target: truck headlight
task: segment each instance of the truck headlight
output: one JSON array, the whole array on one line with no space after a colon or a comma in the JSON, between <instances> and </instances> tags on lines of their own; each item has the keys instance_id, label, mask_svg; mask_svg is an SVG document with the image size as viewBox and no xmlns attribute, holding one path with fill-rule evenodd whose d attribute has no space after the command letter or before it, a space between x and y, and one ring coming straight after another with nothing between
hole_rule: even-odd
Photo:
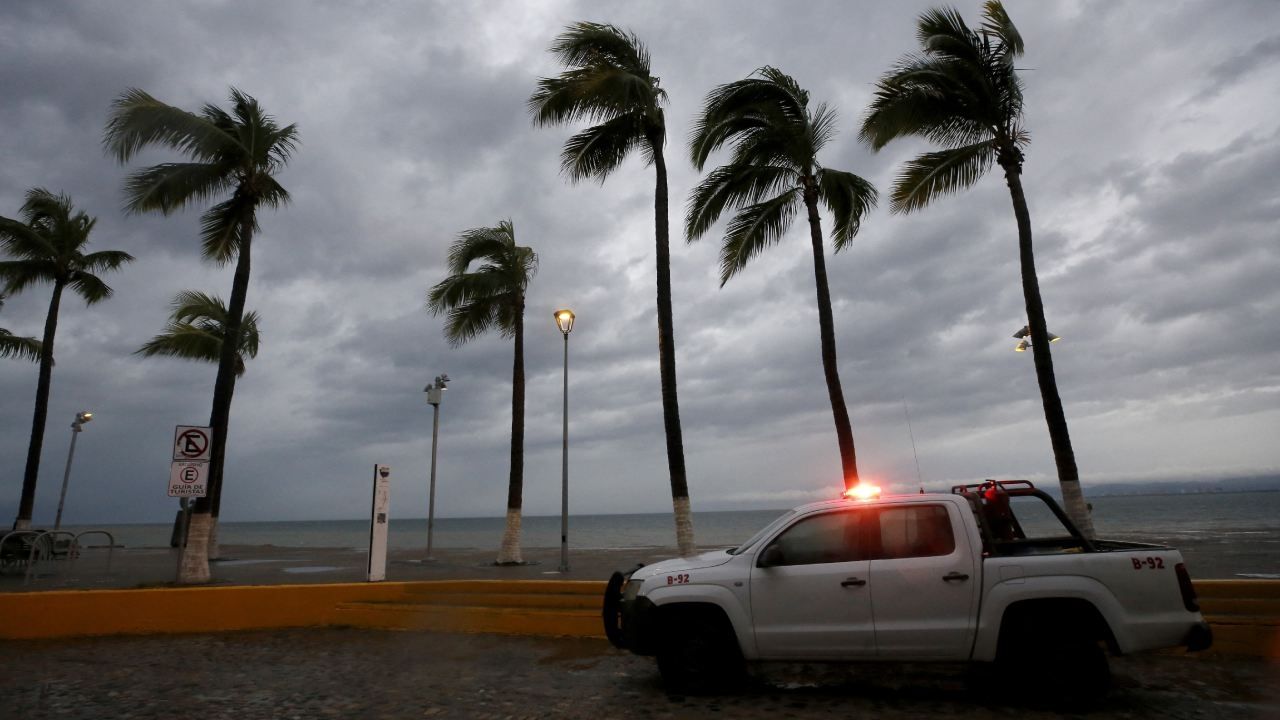
<instances>
[{"instance_id":1,"label":"truck headlight","mask_svg":"<svg viewBox=\"0 0 1280 720\"><path fill-rule=\"evenodd\" d=\"M643 579L628 579L623 588L623 596L624 602L632 602L638 594L643 584Z\"/></svg>"}]
</instances>

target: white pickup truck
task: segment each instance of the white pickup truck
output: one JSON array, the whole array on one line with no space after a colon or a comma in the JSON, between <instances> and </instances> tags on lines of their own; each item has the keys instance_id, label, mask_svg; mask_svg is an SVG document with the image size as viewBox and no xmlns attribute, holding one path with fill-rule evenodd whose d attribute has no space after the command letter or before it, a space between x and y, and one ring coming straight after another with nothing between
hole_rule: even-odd
<instances>
[{"instance_id":1,"label":"white pickup truck","mask_svg":"<svg viewBox=\"0 0 1280 720\"><path fill-rule=\"evenodd\" d=\"M1194 651L1210 647L1211 631L1201 616L1190 578L1178 550L1163 546L1084 538L1053 499L1026 481L990 481L952 488L951 494L885 495L850 491L844 498L802 506L785 513L740 546L656 563L611 577L604 600L604 626L611 643L642 655L655 655L664 680L672 690L712 690L734 682L754 661L923 661L999 663L1031 684L1082 696L1099 696L1111 682L1106 655L1182 646Z\"/></svg>"}]
</instances>

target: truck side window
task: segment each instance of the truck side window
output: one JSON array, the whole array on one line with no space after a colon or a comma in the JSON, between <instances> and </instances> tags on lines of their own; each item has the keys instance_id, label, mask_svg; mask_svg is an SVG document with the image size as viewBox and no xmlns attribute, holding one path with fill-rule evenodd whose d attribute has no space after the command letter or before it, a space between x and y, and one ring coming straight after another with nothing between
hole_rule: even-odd
<instances>
[{"instance_id":1,"label":"truck side window","mask_svg":"<svg viewBox=\"0 0 1280 720\"><path fill-rule=\"evenodd\" d=\"M860 512L844 511L821 514L800 520L782 533L769 546L781 550L781 560L772 564L777 565L801 565L844 562L865 559L860 540Z\"/></svg>"},{"instance_id":2,"label":"truck side window","mask_svg":"<svg viewBox=\"0 0 1280 720\"><path fill-rule=\"evenodd\" d=\"M914 505L894 508L882 508L879 513L880 538L881 550L879 558L898 558L943 556L951 554L955 548L954 533L946 508L940 505Z\"/></svg>"}]
</instances>

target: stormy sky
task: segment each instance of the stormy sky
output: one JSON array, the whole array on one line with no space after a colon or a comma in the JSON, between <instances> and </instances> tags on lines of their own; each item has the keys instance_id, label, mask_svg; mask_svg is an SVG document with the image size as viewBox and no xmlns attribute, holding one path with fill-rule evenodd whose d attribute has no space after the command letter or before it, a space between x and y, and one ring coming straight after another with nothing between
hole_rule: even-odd
<instances>
[{"instance_id":1,"label":"stormy sky","mask_svg":"<svg viewBox=\"0 0 1280 720\"><path fill-rule=\"evenodd\" d=\"M283 123L298 123L301 146L280 179L293 203L261 214L248 306L262 314L263 348L236 389L223 510L224 520L355 518L366 512L372 464L393 466L393 514L425 517L432 417L422 388L442 370L454 377L441 411L438 513L443 516L502 515L506 497L512 344L495 334L452 349L423 303L458 232L508 218L542 262L528 293L525 513L559 512L562 343L551 310L567 304L579 314L570 344L571 503L574 513L670 511L656 352L652 171L636 156L605 183L570 184L558 171L559 148L574 128L534 129L524 107L537 78L559 72L546 46L570 21L595 20L633 29L651 49L654 71L667 91L675 327L681 411L694 510L789 506L837 492L840 465L820 361L811 254L803 222L721 289L716 256L724 224L691 246L680 235L687 193L697 181L684 139L708 90L773 64L840 112L839 133L819 157L826 166L864 175L886 195L900 164L928 146L908 140L872 154L855 133L876 78L914 46L914 19L929 3L553 2L39 2L0 5L0 215L15 217L28 187L63 191L98 221L90 249L125 249L138 261L107 278L116 296L92 307L64 298L35 522L51 522L75 411L97 413L78 443L66 521L76 523L168 521L176 501L165 496L172 427L208 419L214 366L132 354L163 327L171 298L184 288L229 295L232 272L200 261L196 210L167 217L122 213L123 168L101 150L110 101L131 86L186 109L225 103L231 85L254 96ZM1212 478L1280 469L1280 33L1280 5L1269 0L1214 2L1010 2L1006 5L1026 40L1027 125L1033 135L1024 169L1041 281L1061 392L1085 488L1115 480ZM883 201L847 251L828 257L841 374L863 475L905 491L995 476L1052 481L1055 473L1030 355L1014 353L1012 333L1025 323L1013 215L1002 177L992 173L972 189L909 216L890 215ZM7 524L17 508L36 381L34 363L0 360L0 509ZM0 325L22 335L40 335L51 289L42 285L7 300ZM981 3L966 0L957 6L974 23ZM133 166L178 159L155 150Z\"/></svg>"}]
</instances>

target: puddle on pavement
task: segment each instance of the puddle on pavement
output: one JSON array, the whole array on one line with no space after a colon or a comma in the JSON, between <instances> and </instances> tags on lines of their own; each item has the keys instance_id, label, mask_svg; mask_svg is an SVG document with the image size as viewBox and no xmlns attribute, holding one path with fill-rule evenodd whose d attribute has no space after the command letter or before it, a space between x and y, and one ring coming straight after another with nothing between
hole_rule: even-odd
<instances>
[{"instance_id":1,"label":"puddle on pavement","mask_svg":"<svg viewBox=\"0 0 1280 720\"><path fill-rule=\"evenodd\" d=\"M283 572L293 574L301 574L320 573L338 571L348 569L343 567L333 566L305 566L303 567L295 567L283 568Z\"/></svg>"}]
</instances>

